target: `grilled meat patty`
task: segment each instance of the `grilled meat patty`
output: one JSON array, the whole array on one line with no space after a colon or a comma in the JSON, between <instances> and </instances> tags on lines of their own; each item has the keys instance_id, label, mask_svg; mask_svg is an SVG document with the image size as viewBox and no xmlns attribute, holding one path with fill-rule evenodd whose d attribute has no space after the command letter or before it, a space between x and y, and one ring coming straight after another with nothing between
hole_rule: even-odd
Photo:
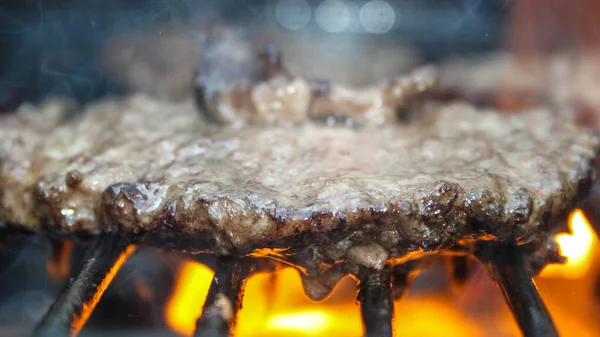
<instances>
[{"instance_id":1,"label":"grilled meat patty","mask_svg":"<svg viewBox=\"0 0 600 337\"><path fill-rule=\"evenodd\" d=\"M550 239L557 229L557 222L570 211L576 201L586 193L595 175L594 159L600 145L598 137L541 109L508 116L457 102L426 113L420 122L356 128L333 127L312 123L294 126L248 126L241 128L204 124L191 101L173 105L139 95L120 100L105 100L78 110L63 102L51 101L39 106L25 105L15 114L0 118L0 216L10 223L30 229L95 234L105 231L119 231L137 240L183 250L210 250L220 254L244 254L268 249L279 254L291 248L309 248L320 261L349 260L378 269L391 258L400 258L412 252L455 247L461 240L481 237L525 242Z\"/></svg>"}]
</instances>

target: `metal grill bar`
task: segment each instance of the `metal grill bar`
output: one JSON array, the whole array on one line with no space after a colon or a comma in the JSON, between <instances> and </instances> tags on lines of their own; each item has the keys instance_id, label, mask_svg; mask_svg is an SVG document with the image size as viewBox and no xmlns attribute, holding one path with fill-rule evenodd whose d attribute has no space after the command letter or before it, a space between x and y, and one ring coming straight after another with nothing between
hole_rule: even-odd
<instances>
[{"instance_id":1,"label":"metal grill bar","mask_svg":"<svg viewBox=\"0 0 600 337\"><path fill-rule=\"evenodd\" d=\"M511 310L524 336L531 337L549 337L558 336L557 331L549 314L539 294L521 253L516 245L494 242L486 242L478 245L476 254L486 267L488 272L500 287L507 303Z\"/></svg>"},{"instance_id":2,"label":"metal grill bar","mask_svg":"<svg viewBox=\"0 0 600 337\"><path fill-rule=\"evenodd\" d=\"M48 312L35 329L32 336L37 337L64 336L76 336L79 332L91 314L106 289L123 263L135 248L129 245L128 241L113 233L101 236L95 245L88 253L85 264L77 276L60 295L50 308Z\"/></svg>"},{"instance_id":3,"label":"metal grill bar","mask_svg":"<svg viewBox=\"0 0 600 337\"><path fill-rule=\"evenodd\" d=\"M451 265L450 263L451 269L451 276L452 280L456 285L461 286L465 284L467 280L469 275L468 256L466 255L456 255L450 257Z\"/></svg>"},{"instance_id":4,"label":"metal grill bar","mask_svg":"<svg viewBox=\"0 0 600 337\"><path fill-rule=\"evenodd\" d=\"M202 316L197 320L196 325L195 337L228 337L235 327L237 310L241 309L246 279L250 271L251 264L246 260L242 260L229 257L221 257L219 260L203 309Z\"/></svg>"},{"instance_id":5,"label":"metal grill bar","mask_svg":"<svg viewBox=\"0 0 600 337\"><path fill-rule=\"evenodd\" d=\"M414 275L410 275L418 268L419 262L412 260L396 266L390 267L390 276L392 287L392 295L394 300L400 300L405 294L409 287L411 282Z\"/></svg>"},{"instance_id":6,"label":"metal grill bar","mask_svg":"<svg viewBox=\"0 0 600 337\"><path fill-rule=\"evenodd\" d=\"M360 303L365 332L365 337L393 337L393 332L392 324L393 316L393 305L390 273L388 269L378 270L369 269L361 266L359 271L358 300Z\"/></svg>"},{"instance_id":7,"label":"metal grill bar","mask_svg":"<svg viewBox=\"0 0 600 337\"><path fill-rule=\"evenodd\" d=\"M5 228L1 228L0 231L0 249L4 248L5 245L11 240L13 235L12 231L9 230ZM1 226L1 221L0 224Z\"/></svg>"}]
</instances>

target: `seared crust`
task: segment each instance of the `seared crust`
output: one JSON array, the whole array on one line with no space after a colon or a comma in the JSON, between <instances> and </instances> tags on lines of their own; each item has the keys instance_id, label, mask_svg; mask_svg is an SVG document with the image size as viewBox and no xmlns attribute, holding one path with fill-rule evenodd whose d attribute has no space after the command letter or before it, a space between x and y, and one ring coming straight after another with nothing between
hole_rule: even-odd
<instances>
[{"instance_id":1,"label":"seared crust","mask_svg":"<svg viewBox=\"0 0 600 337\"><path fill-rule=\"evenodd\" d=\"M245 254L262 249L315 247L320 259L333 261L359 255L358 263L381 267L384 261L415 251L455 247L461 239L478 238L517 239L520 243L549 238L556 230L556 224L586 192L595 176L594 159L600 143L597 137L567 122L553 118L548 111L534 110L510 117L459 103L443 107L424 122L352 129L311 124L293 127L218 127L202 124L191 102L177 105L158 102L142 95L119 101L104 101L86 108L78 118L66 123L41 108L35 120L28 117L33 107L23 107L19 113L0 120L0 217L27 228L96 234L104 230L123 232L139 240L181 250L210 250L222 254Z\"/></svg>"}]
</instances>

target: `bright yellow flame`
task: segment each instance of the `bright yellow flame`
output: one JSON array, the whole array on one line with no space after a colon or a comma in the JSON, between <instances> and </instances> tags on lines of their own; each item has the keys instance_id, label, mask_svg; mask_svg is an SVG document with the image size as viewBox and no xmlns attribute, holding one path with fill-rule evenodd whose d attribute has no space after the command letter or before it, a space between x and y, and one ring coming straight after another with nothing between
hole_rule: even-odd
<instances>
[{"instance_id":1,"label":"bright yellow flame","mask_svg":"<svg viewBox=\"0 0 600 337\"><path fill-rule=\"evenodd\" d=\"M577 209L569 216L569 226L572 234L561 233L556 236L556 240L560 247L561 254L567 257L567 263L560 265L550 265L545 268L540 276L545 277L561 277L569 279L580 279L586 276L590 268L597 241L592 228L581 210Z\"/></svg>"},{"instance_id":2,"label":"bright yellow flame","mask_svg":"<svg viewBox=\"0 0 600 337\"><path fill-rule=\"evenodd\" d=\"M268 329L279 330L283 333L290 330L294 331L295 330L306 331L310 334L319 334L323 332L331 322L331 318L325 311L307 311L303 312L293 313L275 316L268 320L266 325Z\"/></svg>"},{"instance_id":3,"label":"bright yellow flame","mask_svg":"<svg viewBox=\"0 0 600 337\"><path fill-rule=\"evenodd\" d=\"M214 272L209 268L197 262L188 261L184 264L179 273L175 288L169 301L166 307L166 321L170 328L182 335L188 336L192 336L195 329L196 320L200 316L205 299L209 289Z\"/></svg>"},{"instance_id":4,"label":"bright yellow flame","mask_svg":"<svg viewBox=\"0 0 600 337\"><path fill-rule=\"evenodd\" d=\"M426 297L410 299L408 298L402 299L394 303L395 318L394 327L398 334L402 336L455 337L463 337L482 336L487 335L480 329L485 327L479 326L468 320L458 311L453 303L439 294L436 294L432 297ZM500 327L496 326L497 331L500 331Z\"/></svg>"},{"instance_id":5,"label":"bright yellow flame","mask_svg":"<svg viewBox=\"0 0 600 337\"><path fill-rule=\"evenodd\" d=\"M330 298L323 302L317 303L310 301L304 293L302 283L298 271L292 268L285 268L273 273L260 273L252 275L247 282L245 295L243 301L243 306L238 315L238 321L235 333L235 337L263 337L280 336L293 337L316 336L342 336L355 337L362 336L362 322L359 309L355 303L356 289L356 283L349 277L342 280Z\"/></svg>"},{"instance_id":6,"label":"bright yellow flame","mask_svg":"<svg viewBox=\"0 0 600 337\"><path fill-rule=\"evenodd\" d=\"M273 274L258 274L251 276L247 284L243 307L240 312L235 337L270 337L278 336L295 337L318 336L335 336L356 337L363 336L362 320L359 307L356 302L356 281L350 277L342 279L329 298L323 302L315 303L309 300L303 292L302 283L297 271L291 268L285 268ZM454 303L437 294L432 298L405 298L394 303L395 311L394 329L402 336L419 336L446 337L458 336L465 337L485 335L476 324L471 323L457 311ZM436 318L432 324L432 317Z\"/></svg>"}]
</instances>

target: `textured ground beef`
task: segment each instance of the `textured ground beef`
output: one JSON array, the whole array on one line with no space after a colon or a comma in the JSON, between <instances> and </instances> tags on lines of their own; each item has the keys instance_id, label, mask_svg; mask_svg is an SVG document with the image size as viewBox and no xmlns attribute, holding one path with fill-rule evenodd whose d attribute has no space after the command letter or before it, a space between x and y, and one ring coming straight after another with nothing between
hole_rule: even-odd
<instances>
[{"instance_id":1,"label":"textured ground beef","mask_svg":"<svg viewBox=\"0 0 600 337\"><path fill-rule=\"evenodd\" d=\"M181 250L210 250L220 254L274 254L283 259L294 260L287 252L296 251L304 261L332 262L345 260L379 269L388 260L401 259L413 253L460 246L466 239L495 238L525 243L540 240L546 245L557 230L557 223L588 190L595 175L595 158L600 144L596 136L542 109L509 116L459 103L424 112L421 121L354 128L310 123L294 126L217 126L203 122L191 100L172 105L139 95L120 100L105 100L78 110L63 101L52 101L37 107L25 105L16 114L0 117L0 217L13 224L32 229L95 234L105 231L119 231L143 242Z\"/></svg>"}]
</instances>

